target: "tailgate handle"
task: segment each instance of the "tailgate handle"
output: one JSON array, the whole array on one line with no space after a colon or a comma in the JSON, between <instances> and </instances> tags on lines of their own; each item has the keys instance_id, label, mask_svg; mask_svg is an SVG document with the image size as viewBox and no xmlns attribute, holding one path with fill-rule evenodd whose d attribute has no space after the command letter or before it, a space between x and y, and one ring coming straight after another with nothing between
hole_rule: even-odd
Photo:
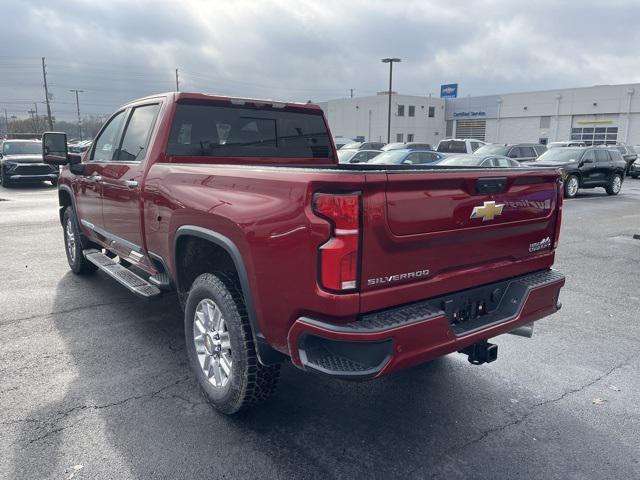
<instances>
[{"instance_id":1,"label":"tailgate handle","mask_svg":"<svg viewBox=\"0 0 640 480\"><path fill-rule=\"evenodd\" d=\"M495 177L493 178L481 178L477 180L476 185L476 193L480 194L484 194L497 193L501 192L505 189L507 182L507 177Z\"/></svg>"}]
</instances>

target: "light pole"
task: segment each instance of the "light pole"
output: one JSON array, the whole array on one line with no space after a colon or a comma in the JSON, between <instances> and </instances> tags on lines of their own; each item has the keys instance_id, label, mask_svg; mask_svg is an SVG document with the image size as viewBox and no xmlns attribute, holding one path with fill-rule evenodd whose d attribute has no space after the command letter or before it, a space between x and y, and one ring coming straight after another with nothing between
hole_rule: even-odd
<instances>
[{"instance_id":1,"label":"light pole","mask_svg":"<svg viewBox=\"0 0 640 480\"><path fill-rule=\"evenodd\" d=\"M381 60L384 63L389 63L390 70L389 71L389 79L388 102L388 128L387 143L390 143L390 134L391 114L392 92L392 80L393 62L401 62L401 58L385 58Z\"/></svg>"},{"instance_id":2,"label":"light pole","mask_svg":"<svg viewBox=\"0 0 640 480\"><path fill-rule=\"evenodd\" d=\"M71 89L70 92L75 92L77 111L77 119L79 131L80 141L84 140L83 139L81 123L81 118L79 104L79 93L83 93L85 91L76 89Z\"/></svg>"}]
</instances>

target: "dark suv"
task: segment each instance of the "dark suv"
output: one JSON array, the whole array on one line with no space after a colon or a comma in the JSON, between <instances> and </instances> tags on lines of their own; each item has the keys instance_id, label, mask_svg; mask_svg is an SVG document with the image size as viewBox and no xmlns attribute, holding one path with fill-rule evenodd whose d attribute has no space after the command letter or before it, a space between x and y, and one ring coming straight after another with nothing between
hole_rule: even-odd
<instances>
[{"instance_id":1,"label":"dark suv","mask_svg":"<svg viewBox=\"0 0 640 480\"><path fill-rule=\"evenodd\" d=\"M626 163L627 164L626 169L626 174L630 174L632 165L637 159L638 155L634 147L625 145L616 145L609 147L616 150L620 152Z\"/></svg>"},{"instance_id":2,"label":"dark suv","mask_svg":"<svg viewBox=\"0 0 640 480\"><path fill-rule=\"evenodd\" d=\"M558 167L561 171L564 182L564 198L574 198L579 188L592 188L603 187L609 195L617 195L621 188L626 168L626 163L619 151L611 148L596 146L594 147L570 147L550 149L539 157L537 161L527 163L527 166L540 167Z\"/></svg>"},{"instance_id":3,"label":"dark suv","mask_svg":"<svg viewBox=\"0 0 640 480\"><path fill-rule=\"evenodd\" d=\"M521 143L519 144L492 144L484 145L474 152L474 154L495 155L505 156L516 160L520 162L534 161L547 150L546 146L539 144Z\"/></svg>"},{"instance_id":4,"label":"dark suv","mask_svg":"<svg viewBox=\"0 0 640 480\"><path fill-rule=\"evenodd\" d=\"M35 182L48 181L56 186L59 173L58 167L49 165L43 162L42 146L40 140L26 140L11 139L3 141L0 145L0 182L5 187L18 182Z\"/></svg>"}]
</instances>

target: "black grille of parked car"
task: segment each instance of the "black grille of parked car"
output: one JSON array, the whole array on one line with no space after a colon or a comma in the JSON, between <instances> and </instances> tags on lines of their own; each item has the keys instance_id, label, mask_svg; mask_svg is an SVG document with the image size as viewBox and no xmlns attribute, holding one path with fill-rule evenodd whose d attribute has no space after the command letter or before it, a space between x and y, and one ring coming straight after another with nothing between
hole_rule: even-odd
<instances>
[{"instance_id":1,"label":"black grille of parked car","mask_svg":"<svg viewBox=\"0 0 640 480\"><path fill-rule=\"evenodd\" d=\"M44 175L48 174L55 173L51 166L47 165L35 165L21 164L16 167L10 174L17 175Z\"/></svg>"}]
</instances>

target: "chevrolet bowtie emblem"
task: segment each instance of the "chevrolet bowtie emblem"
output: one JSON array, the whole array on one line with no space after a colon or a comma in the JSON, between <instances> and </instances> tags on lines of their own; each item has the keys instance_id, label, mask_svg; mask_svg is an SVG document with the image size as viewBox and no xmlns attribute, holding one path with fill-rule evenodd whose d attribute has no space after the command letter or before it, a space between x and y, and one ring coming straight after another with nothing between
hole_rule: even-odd
<instances>
[{"instance_id":1,"label":"chevrolet bowtie emblem","mask_svg":"<svg viewBox=\"0 0 640 480\"><path fill-rule=\"evenodd\" d=\"M505 204L496 204L495 201L485 201L483 206L478 206L474 207L470 217L471 219L482 218L483 222L489 220L493 220L497 216L501 215L504 205Z\"/></svg>"}]
</instances>

